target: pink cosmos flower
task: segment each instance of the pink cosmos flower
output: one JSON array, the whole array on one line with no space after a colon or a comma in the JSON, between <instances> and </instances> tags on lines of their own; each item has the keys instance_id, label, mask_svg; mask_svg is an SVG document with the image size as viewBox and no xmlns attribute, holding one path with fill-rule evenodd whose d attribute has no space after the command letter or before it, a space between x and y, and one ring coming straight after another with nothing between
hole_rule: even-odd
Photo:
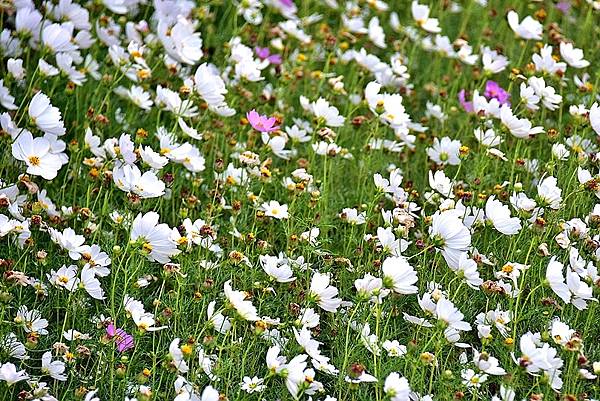
<instances>
[{"instance_id":1,"label":"pink cosmos flower","mask_svg":"<svg viewBox=\"0 0 600 401\"><path fill-rule=\"evenodd\" d=\"M510 94L506 91L496 82L491 80L486 82L485 93L484 91L484 96L489 100L493 98L497 99L500 104L501 105L507 104L506 105L510 106L509 98L510 100Z\"/></svg>"},{"instance_id":2,"label":"pink cosmos flower","mask_svg":"<svg viewBox=\"0 0 600 401\"><path fill-rule=\"evenodd\" d=\"M262 48L260 47L256 47L255 52L260 59L263 60L268 60L271 64L276 65L282 64L282 60L281 55L277 54L271 54L269 48L267 47Z\"/></svg>"},{"instance_id":3,"label":"pink cosmos flower","mask_svg":"<svg viewBox=\"0 0 600 401\"><path fill-rule=\"evenodd\" d=\"M473 102L467 100L467 93L463 88L458 94L458 98L460 103L465 110L466 111L470 113L472 113L474 110Z\"/></svg>"},{"instance_id":4,"label":"pink cosmos flower","mask_svg":"<svg viewBox=\"0 0 600 401\"><path fill-rule=\"evenodd\" d=\"M113 339L114 337L117 347L118 351L122 353L123 352L134 347L134 341L133 336L125 332L125 330L118 328L111 322L106 329L106 331L108 338Z\"/></svg>"},{"instance_id":5,"label":"pink cosmos flower","mask_svg":"<svg viewBox=\"0 0 600 401\"><path fill-rule=\"evenodd\" d=\"M253 109L253 110L247 113L247 118L253 128L261 132L271 132L279 129L279 126L273 126L276 122L276 117L271 117L263 116L259 114Z\"/></svg>"}]
</instances>

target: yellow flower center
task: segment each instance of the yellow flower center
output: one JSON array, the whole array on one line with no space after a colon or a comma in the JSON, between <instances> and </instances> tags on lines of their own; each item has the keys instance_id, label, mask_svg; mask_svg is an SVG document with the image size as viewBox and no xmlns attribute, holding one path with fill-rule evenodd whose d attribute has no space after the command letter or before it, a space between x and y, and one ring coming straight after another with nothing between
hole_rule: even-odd
<instances>
[{"instance_id":1,"label":"yellow flower center","mask_svg":"<svg viewBox=\"0 0 600 401\"><path fill-rule=\"evenodd\" d=\"M30 156L28 159L31 165L35 166L39 166L40 164L40 158L37 156Z\"/></svg>"}]
</instances>

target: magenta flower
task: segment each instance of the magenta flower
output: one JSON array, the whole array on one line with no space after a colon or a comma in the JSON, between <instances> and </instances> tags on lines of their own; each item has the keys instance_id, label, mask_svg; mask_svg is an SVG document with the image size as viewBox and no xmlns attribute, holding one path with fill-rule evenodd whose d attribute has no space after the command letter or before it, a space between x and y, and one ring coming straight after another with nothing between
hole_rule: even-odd
<instances>
[{"instance_id":1,"label":"magenta flower","mask_svg":"<svg viewBox=\"0 0 600 401\"><path fill-rule=\"evenodd\" d=\"M569 11L571 7L571 5L569 1L565 1L563 0L556 4L555 7L564 14L567 14Z\"/></svg>"},{"instance_id":2,"label":"magenta flower","mask_svg":"<svg viewBox=\"0 0 600 401\"><path fill-rule=\"evenodd\" d=\"M458 98L461 105L467 112L472 113L474 110L473 102L466 99L467 93L463 88L458 94Z\"/></svg>"},{"instance_id":3,"label":"magenta flower","mask_svg":"<svg viewBox=\"0 0 600 401\"><path fill-rule=\"evenodd\" d=\"M122 353L134 347L134 341L133 336L125 332L125 330L118 328L111 322L106 329L106 331L108 338L113 339L113 337L117 346L117 350Z\"/></svg>"},{"instance_id":4,"label":"magenta flower","mask_svg":"<svg viewBox=\"0 0 600 401\"><path fill-rule=\"evenodd\" d=\"M484 96L489 100L493 98L498 100L501 106L505 104L510 106L510 94L506 91L496 82L491 80L486 82L486 88L485 86Z\"/></svg>"},{"instance_id":5,"label":"magenta flower","mask_svg":"<svg viewBox=\"0 0 600 401\"><path fill-rule=\"evenodd\" d=\"M275 117L270 117L259 115L254 109L247 113L247 118L253 128L261 132L269 132L277 130L281 127L273 125L277 122Z\"/></svg>"},{"instance_id":6,"label":"magenta flower","mask_svg":"<svg viewBox=\"0 0 600 401\"><path fill-rule=\"evenodd\" d=\"M255 52L260 59L263 60L268 60L271 64L276 65L282 64L282 60L281 55L277 54L270 54L270 51L268 47L260 48L262 47L255 47Z\"/></svg>"},{"instance_id":7,"label":"magenta flower","mask_svg":"<svg viewBox=\"0 0 600 401\"><path fill-rule=\"evenodd\" d=\"M290 6L291 8L294 4L293 0L279 0L281 4L289 8Z\"/></svg>"}]
</instances>

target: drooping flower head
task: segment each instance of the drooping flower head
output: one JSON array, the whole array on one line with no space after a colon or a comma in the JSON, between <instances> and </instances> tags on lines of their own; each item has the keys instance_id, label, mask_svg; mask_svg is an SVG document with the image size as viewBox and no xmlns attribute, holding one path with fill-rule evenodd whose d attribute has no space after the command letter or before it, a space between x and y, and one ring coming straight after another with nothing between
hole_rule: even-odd
<instances>
[{"instance_id":1,"label":"drooping flower head","mask_svg":"<svg viewBox=\"0 0 600 401\"><path fill-rule=\"evenodd\" d=\"M279 129L281 127L275 125L276 121L276 117L269 117L258 114L254 109L247 113L247 118L253 128L261 132L271 132Z\"/></svg>"}]
</instances>

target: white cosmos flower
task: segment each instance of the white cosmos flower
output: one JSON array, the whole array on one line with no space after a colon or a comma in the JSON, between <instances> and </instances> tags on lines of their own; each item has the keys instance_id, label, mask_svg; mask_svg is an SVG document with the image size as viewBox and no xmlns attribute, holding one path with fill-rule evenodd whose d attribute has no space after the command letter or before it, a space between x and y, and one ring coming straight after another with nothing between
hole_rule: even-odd
<instances>
[{"instance_id":1,"label":"white cosmos flower","mask_svg":"<svg viewBox=\"0 0 600 401\"><path fill-rule=\"evenodd\" d=\"M593 290L588 284L581 280L581 277L575 272L571 270L567 270L566 277L566 282L569 289L572 295L571 303L579 310L583 310L587 308L587 301L596 300L593 296Z\"/></svg>"},{"instance_id":2,"label":"white cosmos flower","mask_svg":"<svg viewBox=\"0 0 600 401\"><path fill-rule=\"evenodd\" d=\"M72 32L74 27L72 23L69 22L60 24L55 23L47 25L45 27L42 31L41 37L43 45L50 49L53 54L63 52L68 53L77 50L77 46L73 43Z\"/></svg>"},{"instance_id":3,"label":"white cosmos flower","mask_svg":"<svg viewBox=\"0 0 600 401\"><path fill-rule=\"evenodd\" d=\"M530 40L528 39L538 40L542 39L543 30L543 26L537 21L530 16L525 17L520 23L519 20L519 15L514 11L512 10L508 12L507 17L508 23L510 27L517 36L523 39Z\"/></svg>"},{"instance_id":4,"label":"white cosmos flower","mask_svg":"<svg viewBox=\"0 0 600 401\"><path fill-rule=\"evenodd\" d=\"M480 277L479 273L477 269L477 263L473 259L469 258L467 253L465 251L461 256L459 260L458 266L454 268L450 266L456 273L464 279L471 288L478 289L483 283L483 281Z\"/></svg>"},{"instance_id":5,"label":"white cosmos flower","mask_svg":"<svg viewBox=\"0 0 600 401\"><path fill-rule=\"evenodd\" d=\"M491 375L496 375L501 376L506 374L506 372L499 364L498 359L492 356L486 352L480 352L474 348L473 351L473 361L479 370Z\"/></svg>"},{"instance_id":6,"label":"white cosmos flower","mask_svg":"<svg viewBox=\"0 0 600 401\"><path fill-rule=\"evenodd\" d=\"M562 191L557 185L557 179L552 176L548 176L539 182L537 188L538 196L543 203L552 209L557 210L560 208L562 200Z\"/></svg>"},{"instance_id":7,"label":"white cosmos flower","mask_svg":"<svg viewBox=\"0 0 600 401\"><path fill-rule=\"evenodd\" d=\"M287 360L285 356L281 356L279 355L281 351L280 347L276 345L270 347L267 351L266 358L266 364L268 369L270 373L275 374L279 374L285 369Z\"/></svg>"},{"instance_id":8,"label":"white cosmos flower","mask_svg":"<svg viewBox=\"0 0 600 401\"><path fill-rule=\"evenodd\" d=\"M161 169L168 164L169 160L165 157L156 152L149 146L140 147L139 153L142 161L152 168L157 170Z\"/></svg>"},{"instance_id":9,"label":"white cosmos flower","mask_svg":"<svg viewBox=\"0 0 600 401\"><path fill-rule=\"evenodd\" d=\"M456 165L460 164L460 154L459 152L461 145L460 141L451 139L448 137L444 137L440 140L435 137L431 148L426 149L428 156L435 162L439 164L443 164Z\"/></svg>"},{"instance_id":10,"label":"white cosmos flower","mask_svg":"<svg viewBox=\"0 0 600 401\"><path fill-rule=\"evenodd\" d=\"M461 376L463 379L462 383L466 385L468 389L475 388L479 388L483 383L487 381L488 375L484 374L477 373L472 369L463 369L461 372Z\"/></svg>"},{"instance_id":11,"label":"white cosmos flower","mask_svg":"<svg viewBox=\"0 0 600 401\"><path fill-rule=\"evenodd\" d=\"M159 223L160 216L155 212L148 212L143 215L141 213L137 215L132 224L130 239L135 242L140 242L142 251L148 260L164 264L170 262L170 258L176 255L180 252L177 248L177 244L172 240L172 232L168 225L164 223Z\"/></svg>"},{"instance_id":12,"label":"white cosmos flower","mask_svg":"<svg viewBox=\"0 0 600 401\"><path fill-rule=\"evenodd\" d=\"M148 171L142 174L138 167L135 165L116 163L113 169L113 180L116 186L123 191L135 194L144 199L163 196L165 192L165 184L157 176L153 171Z\"/></svg>"},{"instance_id":13,"label":"white cosmos flower","mask_svg":"<svg viewBox=\"0 0 600 401\"><path fill-rule=\"evenodd\" d=\"M318 272L315 272L311 280L309 295L321 308L329 312L336 312L342 302L341 298L337 298L339 292L337 288L330 285L330 274L322 274Z\"/></svg>"},{"instance_id":14,"label":"white cosmos flower","mask_svg":"<svg viewBox=\"0 0 600 401\"><path fill-rule=\"evenodd\" d=\"M153 101L149 92L144 90L141 86L133 85L128 89L123 91L122 94L127 98L135 105L142 109L147 111L151 109L153 105Z\"/></svg>"},{"instance_id":15,"label":"white cosmos flower","mask_svg":"<svg viewBox=\"0 0 600 401\"><path fill-rule=\"evenodd\" d=\"M0 339L0 349L7 354L8 357L15 358L20 360L24 360L29 359L25 345L19 341L14 333L10 332L7 335Z\"/></svg>"},{"instance_id":16,"label":"white cosmos flower","mask_svg":"<svg viewBox=\"0 0 600 401\"><path fill-rule=\"evenodd\" d=\"M575 330L571 329L568 325L561 321L559 317L555 317L550 324L550 333L552 338L554 342L564 347L571 339L576 332Z\"/></svg>"},{"instance_id":17,"label":"white cosmos flower","mask_svg":"<svg viewBox=\"0 0 600 401\"><path fill-rule=\"evenodd\" d=\"M188 372L189 368L184 358L184 355L179 345L180 341L180 338L176 338L169 344L169 354L171 358L172 363L179 373L184 374Z\"/></svg>"},{"instance_id":18,"label":"white cosmos flower","mask_svg":"<svg viewBox=\"0 0 600 401\"><path fill-rule=\"evenodd\" d=\"M262 267L265 272L271 279L281 283L284 283L293 281L297 278L293 276L293 272L286 259L281 258L276 256L264 255L260 255L259 258Z\"/></svg>"},{"instance_id":19,"label":"white cosmos flower","mask_svg":"<svg viewBox=\"0 0 600 401\"><path fill-rule=\"evenodd\" d=\"M386 39L384 31L380 25L378 17L374 17L369 21L368 28L368 35L370 40L378 47L383 49L387 47L386 46L385 39Z\"/></svg>"},{"instance_id":20,"label":"white cosmos flower","mask_svg":"<svg viewBox=\"0 0 600 401\"><path fill-rule=\"evenodd\" d=\"M305 96L300 96L300 102L302 107L313 114L317 119L325 125L331 127L339 127L344 124L345 118L339 114L339 110L335 106L331 105L328 101L320 97L316 102L310 102Z\"/></svg>"},{"instance_id":21,"label":"white cosmos flower","mask_svg":"<svg viewBox=\"0 0 600 401\"><path fill-rule=\"evenodd\" d=\"M20 59L9 58L7 61L7 69L8 71L12 76L15 80L20 81L25 78L26 72L26 71L23 67L23 61L24 60Z\"/></svg>"},{"instance_id":22,"label":"white cosmos flower","mask_svg":"<svg viewBox=\"0 0 600 401\"><path fill-rule=\"evenodd\" d=\"M583 49L575 48L572 43L562 42L560 44L560 52L562 57L571 67L578 68L585 68L589 66L590 62L584 59Z\"/></svg>"},{"instance_id":23,"label":"white cosmos flower","mask_svg":"<svg viewBox=\"0 0 600 401\"><path fill-rule=\"evenodd\" d=\"M539 109L538 103L539 105L540 97L536 93L535 89L523 82L522 82L520 86L520 96L521 100L529 110L533 110L534 111Z\"/></svg>"},{"instance_id":24,"label":"white cosmos flower","mask_svg":"<svg viewBox=\"0 0 600 401\"><path fill-rule=\"evenodd\" d=\"M545 82L544 78L539 77L531 77L528 79L528 83L533 90L537 98L542 100L543 105L549 110L556 110L562 101L562 96L557 94L555 90L552 86L547 86Z\"/></svg>"},{"instance_id":25,"label":"white cosmos flower","mask_svg":"<svg viewBox=\"0 0 600 401\"><path fill-rule=\"evenodd\" d=\"M52 105L49 98L45 94L40 91L35 94L30 103L28 109L28 113L31 120L39 129L45 133L52 134L58 136L64 135L66 131L63 123L60 110Z\"/></svg>"},{"instance_id":26,"label":"white cosmos flower","mask_svg":"<svg viewBox=\"0 0 600 401\"><path fill-rule=\"evenodd\" d=\"M342 24L348 31L353 33L364 34L368 32L367 27L366 29L364 19L361 15L355 16L347 16L346 14L342 14Z\"/></svg>"},{"instance_id":27,"label":"white cosmos flower","mask_svg":"<svg viewBox=\"0 0 600 401\"><path fill-rule=\"evenodd\" d=\"M56 177L63 164L59 154L52 153L50 143L46 138L42 137L34 138L30 131L23 130L12 145L11 149L13 157L26 163L27 167L27 173L40 176L47 180L51 180Z\"/></svg>"},{"instance_id":28,"label":"white cosmos flower","mask_svg":"<svg viewBox=\"0 0 600 401\"><path fill-rule=\"evenodd\" d=\"M389 290L383 290L383 279L375 277L368 273L366 273L364 277L360 279L357 279L353 282L359 296L366 298L370 298L371 302L381 303L382 299L389 294Z\"/></svg>"},{"instance_id":29,"label":"white cosmos flower","mask_svg":"<svg viewBox=\"0 0 600 401\"><path fill-rule=\"evenodd\" d=\"M430 9L428 5L419 4L417 0L413 0L411 4L411 9L412 17L419 27L428 32L433 33L437 33L441 32L441 28L439 26L439 21L435 18L429 18Z\"/></svg>"},{"instance_id":30,"label":"white cosmos flower","mask_svg":"<svg viewBox=\"0 0 600 401\"><path fill-rule=\"evenodd\" d=\"M209 324L216 330L222 334L224 334L231 328L231 324L230 320L219 312L215 312L215 308L216 302L211 300L207 308L207 313Z\"/></svg>"},{"instance_id":31,"label":"white cosmos flower","mask_svg":"<svg viewBox=\"0 0 600 401\"><path fill-rule=\"evenodd\" d=\"M589 111L589 118L591 126L598 136L599 134L600 136L600 109L599 104L595 102L591 107Z\"/></svg>"},{"instance_id":32,"label":"white cosmos flower","mask_svg":"<svg viewBox=\"0 0 600 401\"><path fill-rule=\"evenodd\" d=\"M401 256L401 253L406 250L409 244L407 241L401 238L397 240L391 227L384 228L382 227L378 227L377 232L377 240L379 245L383 248L383 252L387 254L391 254L393 256Z\"/></svg>"},{"instance_id":33,"label":"white cosmos flower","mask_svg":"<svg viewBox=\"0 0 600 401\"><path fill-rule=\"evenodd\" d=\"M400 256L393 256L385 259L381 268L383 275L383 283L385 287L390 289L399 294L412 294L417 293L418 289L414 284L416 284L418 280L417 273L404 257Z\"/></svg>"},{"instance_id":34,"label":"white cosmos flower","mask_svg":"<svg viewBox=\"0 0 600 401\"><path fill-rule=\"evenodd\" d=\"M429 229L429 235L441 250L442 254L449 265L457 266L460 257L463 252L467 251L471 243L471 235L468 229L463 223L454 211L450 210L449 211L437 212L432 216L432 223Z\"/></svg>"},{"instance_id":35,"label":"white cosmos flower","mask_svg":"<svg viewBox=\"0 0 600 401\"><path fill-rule=\"evenodd\" d=\"M194 78L195 88L199 95L211 106L221 106L225 101L225 95L227 92L224 81L212 67L206 63L202 63L195 72Z\"/></svg>"},{"instance_id":36,"label":"white cosmos flower","mask_svg":"<svg viewBox=\"0 0 600 401\"><path fill-rule=\"evenodd\" d=\"M401 345L397 340L389 341L391 340L387 340L382 343L382 348L387 351L389 357L399 357L404 356L407 352L407 348L405 345Z\"/></svg>"},{"instance_id":37,"label":"white cosmos flower","mask_svg":"<svg viewBox=\"0 0 600 401\"><path fill-rule=\"evenodd\" d=\"M531 122L525 118L519 118L514 115L512 110L508 105L503 105L500 110L500 118L502 123L510 132L514 136L518 138L529 138L538 134L544 131L543 127L539 126L533 127Z\"/></svg>"},{"instance_id":38,"label":"white cosmos flower","mask_svg":"<svg viewBox=\"0 0 600 401\"><path fill-rule=\"evenodd\" d=\"M39 30L43 17L39 11L33 7L18 7L16 11L15 22L15 29L17 33L26 33L32 35L39 34Z\"/></svg>"},{"instance_id":39,"label":"white cosmos flower","mask_svg":"<svg viewBox=\"0 0 600 401\"><path fill-rule=\"evenodd\" d=\"M261 210L263 210L266 216L274 218L279 220L284 219L289 219L288 206L284 204L282 205L277 201L271 200L273 201L265 202L261 205Z\"/></svg>"},{"instance_id":40,"label":"white cosmos flower","mask_svg":"<svg viewBox=\"0 0 600 401\"><path fill-rule=\"evenodd\" d=\"M468 43L464 43L456 54L457 58L467 65L473 65L477 62L478 56L477 54L473 54L472 49L472 48Z\"/></svg>"},{"instance_id":41,"label":"white cosmos flower","mask_svg":"<svg viewBox=\"0 0 600 401\"><path fill-rule=\"evenodd\" d=\"M548 74L563 73L566 71L566 63L562 62L557 62L552 54L553 48L549 45L545 45L540 51L539 55L537 53L532 56L536 71L546 73Z\"/></svg>"},{"instance_id":42,"label":"white cosmos flower","mask_svg":"<svg viewBox=\"0 0 600 401\"><path fill-rule=\"evenodd\" d=\"M307 308L300 311L300 318L297 322L304 328L314 328L318 326L320 321L320 317L319 314L315 312L313 308Z\"/></svg>"},{"instance_id":43,"label":"white cosmos flower","mask_svg":"<svg viewBox=\"0 0 600 401\"><path fill-rule=\"evenodd\" d=\"M278 25L283 31L299 40L301 42L305 44L309 44L313 38L309 35L304 32L298 25L300 21L289 19L284 22L280 22Z\"/></svg>"},{"instance_id":44,"label":"white cosmos flower","mask_svg":"<svg viewBox=\"0 0 600 401\"><path fill-rule=\"evenodd\" d=\"M42 375L47 375L52 377L53 379L61 381L66 381L67 377L64 373L65 369L66 369L64 361L56 360L52 361L52 354L49 350L42 355L42 362L41 371Z\"/></svg>"},{"instance_id":45,"label":"white cosmos flower","mask_svg":"<svg viewBox=\"0 0 600 401\"><path fill-rule=\"evenodd\" d=\"M81 258L81 254L84 249L83 246L86 238L82 235L78 235L72 228L68 227L61 233L61 232L51 227L48 230L51 239L63 249L69 253L69 257L74 260L78 260Z\"/></svg>"},{"instance_id":46,"label":"white cosmos flower","mask_svg":"<svg viewBox=\"0 0 600 401\"><path fill-rule=\"evenodd\" d=\"M156 322L153 314L144 310L143 304L135 299L131 298L127 295L125 295L124 302L125 308L128 312L139 330L143 332L149 331L150 332L161 330L166 328L166 326L162 326L158 327L154 326Z\"/></svg>"},{"instance_id":47,"label":"white cosmos flower","mask_svg":"<svg viewBox=\"0 0 600 401\"><path fill-rule=\"evenodd\" d=\"M453 198L453 185L451 179L446 176L443 170L439 170L434 173L430 170L428 174L429 176L429 185L432 189L436 191L445 197Z\"/></svg>"},{"instance_id":48,"label":"white cosmos flower","mask_svg":"<svg viewBox=\"0 0 600 401\"><path fill-rule=\"evenodd\" d=\"M372 81L366 85L364 92L368 104L371 111L379 116L380 120L394 129L397 133L407 134L410 121L410 117L406 112L402 102L404 98L399 94L380 93L382 85L376 81Z\"/></svg>"},{"instance_id":49,"label":"white cosmos flower","mask_svg":"<svg viewBox=\"0 0 600 401\"><path fill-rule=\"evenodd\" d=\"M103 300L104 298L104 292L98 279L96 278L95 271L86 265L85 265L81 272L81 276L79 285L94 299Z\"/></svg>"},{"instance_id":50,"label":"white cosmos flower","mask_svg":"<svg viewBox=\"0 0 600 401\"><path fill-rule=\"evenodd\" d=\"M490 128L484 131L484 130L480 128L476 128L474 131L474 135L478 142L487 147L495 147L501 144L503 141L502 137L496 133L494 129Z\"/></svg>"},{"instance_id":51,"label":"white cosmos flower","mask_svg":"<svg viewBox=\"0 0 600 401\"><path fill-rule=\"evenodd\" d=\"M526 370L531 374L537 373L541 370L548 371L554 371L561 368L563 364L562 358L557 357L557 351L548 344L541 342L539 333L535 334L528 332L521 336L519 343L522 355L518 361L522 366L526 366Z\"/></svg>"},{"instance_id":52,"label":"white cosmos flower","mask_svg":"<svg viewBox=\"0 0 600 401\"><path fill-rule=\"evenodd\" d=\"M0 79L0 105L5 108L9 110L14 110L18 109L18 106L14 103L15 99L10 93L9 89L5 86L4 85L4 79Z\"/></svg>"},{"instance_id":53,"label":"white cosmos flower","mask_svg":"<svg viewBox=\"0 0 600 401\"><path fill-rule=\"evenodd\" d=\"M518 211L523 211L530 212L534 210L537 205L536 201L528 197L525 193L521 192L517 193L514 191L510 198L511 205Z\"/></svg>"},{"instance_id":54,"label":"white cosmos flower","mask_svg":"<svg viewBox=\"0 0 600 401\"><path fill-rule=\"evenodd\" d=\"M228 300L242 318L249 321L255 321L259 320L256 307L252 303L252 302L245 299L247 295L246 293L241 291L233 290L231 286L231 280L228 280L224 285L224 289L225 295Z\"/></svg>"},{"instance_id":55,"label":"white cosmos flower","mask_svg":"<svg viewBox=\"0 0 600 401\"><path fill-rule=\"evenodd\" d=\"M178 61L187 64L192 65L199 61L203 55L202 46L202 40L199 32L195 32L195 24L180 16L175 24L171 27L169 21L163 20L160 21L157 28L157 35L162 44L169 55Z\"/></svg>"},{"instance_id":56,"label":"white cosmos flower","mask_svg":"<svg viewBox=\"0 0 600 401\"><path fill-rule=\"evenodd\" d=\"M401 377L399 373L395 372L391 372L387 377L384 384L384 390L385 394L389 397L391 401L409 401L411 392L410 386L408 381L405 377Z\"/></svg>"},{"instance_id":57,"label":"white cosmos flower","mask_svg":"<svg viewBox=\"0 0 600 401\"><path fill-rule=\"evenodd\" d=\"M0 380L4 381L9 386L11 386L18 382L29 379L29 376L25 370L18 371L15 365L9 362L8 362L0 366Z\"/></svg>"},{"instance_id":58,"label":"white cosmos flower","mask_svg":"<svg viewBox=\"0 0 600 401\"><path fill-rule=\"evenodd\" d=\"M443 322L447 325L447 328L451 328L460 331L471 331L471 325L463 320L464 316L452 302L445 298L442 298L437 302L434 314L437 319Z\"/></svg>"},{"instance_id":59,"label":"white cosmos flower","mask_svg":"<svg viewBox=\"0 0 600 401\"><path fill-rule=\"evenodd\" d=\"M496 50L493 50L486 46L483 46L482 51L482 62L484 71L488 73L493 74L498 73L504 70L509 64L508 58L503 55L499 54Z\"/></svg>"},{"instance_id":60,"label":"white cosmos flower","mask_svg":"<svg viewBox=\"0 0 600 401\"><path fill-rule=\"evenodd\" d=\"M183 117L190 118L198 115L198 107L189 99L182 100L178 93L170 89L158 85L156 91L156 96L155 101L156 105L169 111L178 117Z\"/></svg>"},{"instance_id":61,"label":"white cosmos flower","mask_svg":"<svg viewBox=\"0 0 600 401\"><path fill-rule=\"evenodd\" d=\"M486 218L490 220L496 230L506 235L513 235L518 233L521 229L521 220L517 217L511 217L510 209L495 198L495 196L491 196L487 199L485 210Z\"/></svg>"},{"instance_id":62,"label":"white cosmos flower","mask_svg":"<svg viewBox=\"0 0 600 401\"><path fill-rule=\"evenodd\" d=\"M570 153L566 146L564 144L560 143L556 143L552 145L552 154L557 160L564 161L568 160Z\"/></svg>"},{"instance_id":63,"label":"white cosmos flower","mask_svg":"<svg viewBox=\"0 0 600 401\"><path fill-rule=\"evenodd\" d=\"M74 61L72 56L67 53L58 53L56 56L56 62L58 67L62 73L68 77L71 82L80 87L86 81L86 77L84 73L77 69L73 64Z\"/></svg>"},{"instance_id":64,"label":"white cosmos flower","mask_svg":"<svg viewBox=\"0 0 600 401\"><path fill-rule=\"evenodd\" d=\"M242 384L240 388L250 394L255 393L255 392L259 393L265 390L268 387L262 383L264 383L264 379L261 379L256 376L252 378L245 376Z\"/></svg>"},{"instance_id":65,"label":"white cosmos flower","mask_svg":"<svg viewBox=\"0 0 600 401\"><path fill-rule=\"evenodd\" d=\"M555 294L561 298L566 304L570 303L571 299L571 293L568 286L565 282L565 277L563 271L565 266L560 262L555 259L557 258L553 256L549 262L546 271L546 279L551 288Z\"/></svg>"},{"instance_id":66,"label":"white cosmos flower","mask_svg":"<svg viewBox=\"0 0 600 401\"><path fill-rule=\"evenodd\" d=\"M76 265L72 265L66 266L64 265L56 271L52 270L47 276L50 283L58 287L62 287L72 292L76 290L81 280L77 277L78 269Z\"/></svg>"},{"instance_id":67,"label":"white cosmos flower","mask_svg":"<svg viewBox=\"0 0 600 401\"><path fill-rule=\"evenodd\" d=\"M319 347L322 343L312 338L312 335L310 330L306 328L302 328L299 332L296 328L293 328L294 337L296 341L309 356L314 359L319 360L325 358L320 352Z\"/></svg>"},{"instance_id":68,"label":"white cosmos flower","mask_svg":"<svg viewBox=\"0 0 600 401\"><path fill-rule=\"evenodd\" d=\"M294 399L298 400L301 386L303 386L306 382L306 377L304 373L307 366L306 360L308 356L305 354L300 354L290 360L286 368L287 372L287 376L285 378L285 383L288 390Z\"/></svg>"},{"instance_id":69,"label":"white cosmos flower","mask_svg":"<svg viewBox=\"0 0 600 401\"><path fill-rule=\"evenodd\" d=\"M30 311L26 305L22 305L18 308L16 316L14 320L16 324L22 325L25 332L30 333L36 333L40 335L46 335L49 333L46 329L48 326L48 320L44 319L39 311L34 309Z\"/></svg>"}]
</instances>

